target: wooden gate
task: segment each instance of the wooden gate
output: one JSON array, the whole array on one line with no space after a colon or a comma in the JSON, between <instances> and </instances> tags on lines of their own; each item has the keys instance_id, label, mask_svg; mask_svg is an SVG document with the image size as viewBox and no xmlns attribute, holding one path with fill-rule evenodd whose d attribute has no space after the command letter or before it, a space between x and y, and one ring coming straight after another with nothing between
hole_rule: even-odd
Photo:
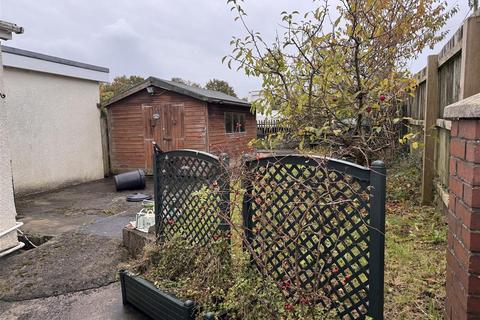
<instances>
[{"instance_id":1,"label":"wooden gate","mask_svg":"<svg viewBox=\"0 0 480 320\"><path fill-rule=\"evenodd\" d=\"M183 148L185 136L184 131L184 104L164 104L155 106L142 105L145 125L144 130L145 156L145 169L148 175L153 173L153 142L156 142L159 147L164 151L170 151Z\"/></svg>"}]
</instances>

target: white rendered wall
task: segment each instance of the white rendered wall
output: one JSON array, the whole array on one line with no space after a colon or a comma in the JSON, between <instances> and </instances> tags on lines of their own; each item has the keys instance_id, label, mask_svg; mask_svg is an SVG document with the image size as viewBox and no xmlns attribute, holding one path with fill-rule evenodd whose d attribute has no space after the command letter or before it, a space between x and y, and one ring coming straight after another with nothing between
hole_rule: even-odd
<instances>
[{"instance_id":1,"label":"white rendered wall","mask_svg":"<svg viewBox=\"0 0 480 320\"><path fill-rule=\"evenodd\" d=\"M16 213L13 194L10 161L10 157L8 136L7 113L5 99L0 98L0 233L16 225L15 219ZM16 232L12 232L7 235L0 238L0 252L13 247L18 244ZM0 92L4 92L3 85L2 66L1 53L0 55Z\"/></svg>"},{"instance_id":2,"label":"white rendered wall","mask_svg":"<svg viewBox=\"0 0 480 320\"><path fill-rule=\"evenodd\" d=\"M109 73L67 65L30 57L20 55L7 52L2 53L3 64L5 67L9 67L54 74L67 76L73 78L86 79L101 82L108 82L109 78Z\"/></svg>"},{"instance_id":3,"label":"white rendered wall","mask_svg":"<svg viewBox=\"0 0 480 320\"><path fill-rule=\"evenodd\" d=\"M8 115L8 124L14 186L16 194L36 192L57 188L65 185L103 178L103 167L99 111L97 107L99 96L99 82L8 67L4 67L4 78Z\"/></svg>"}]
</instances>

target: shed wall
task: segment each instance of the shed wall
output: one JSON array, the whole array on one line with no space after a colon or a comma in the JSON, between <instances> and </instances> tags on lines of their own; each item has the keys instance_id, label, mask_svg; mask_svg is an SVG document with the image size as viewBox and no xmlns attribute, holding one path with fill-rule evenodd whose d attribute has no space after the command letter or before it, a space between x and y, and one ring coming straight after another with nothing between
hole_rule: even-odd
<instances>
[{"instance_id":1,"label":"shed wall","mask_svg":"<svg viewBox=\"0 0 480 320\"><path fill-rule=\"evenodd\" d=\"M139 92L117 102L109 107L108 112L109 142L111 167L112 173L117 173L145 167L144 125L144 119L142 111L142 104L151 104L151 98L147 95Z\"/></svg>"},{"instance_id":2,"label":"shed wall","mask_svg":"<svg viewBox=\"0 0 480 320\"><path fill-rule=\"evenodd\" d=\"M239 107L215 104L209 104L209 150L211 153L218 154L224 152L228 154L232 159L237 158L243 154L241 153L248 151L248 144L251 140L256 138L256 119L255 115L251 113L249 107ZM225 113L227 112L244 113L246 119L245 132L235 133L226 133L225 126Z\"/></svg>"}]
</instances>

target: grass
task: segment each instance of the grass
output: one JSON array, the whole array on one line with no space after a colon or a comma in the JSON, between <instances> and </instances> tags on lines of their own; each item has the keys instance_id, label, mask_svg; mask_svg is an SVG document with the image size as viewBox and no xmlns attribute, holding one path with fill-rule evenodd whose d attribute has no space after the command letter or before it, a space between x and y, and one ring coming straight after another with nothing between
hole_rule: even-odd
<instances>
[{"instance_id":1,"label":"grass","mask_svg":"<svg viewBox=\"0 0 480 320\"><path fill-rule=\"evenodd\" d=\"M420 171L413 159L401 159L391 167L388 174L387 189L386 244L385 297L385 319L443 319L443 311L445 295L446 238L447 230L443 213L439 212L433 207L420 205Z\"/></svg>"}]
</instances>

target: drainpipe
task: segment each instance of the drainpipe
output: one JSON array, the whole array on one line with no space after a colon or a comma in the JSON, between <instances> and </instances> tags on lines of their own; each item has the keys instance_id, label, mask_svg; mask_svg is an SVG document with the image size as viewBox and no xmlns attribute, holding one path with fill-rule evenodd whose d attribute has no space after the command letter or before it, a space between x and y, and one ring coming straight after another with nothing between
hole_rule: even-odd
<instances>
[{"instance_id":1,"label":"drainpipe","mask_svg":"<svg viewBox=\"0 0 480 320\"><path fill-rule=\"evenodd\" d=\"M17 232L18 228L22 226L24 222L17 222L14 226L6 230L0 232L0 239L3 237L7 238L11 236L17 237ZM0 258L9 254L15 251L24 247L26 243L20 242L17 239L17 244L13 247L4 250L0 252Z\"/></svg>"},{"instance_id":2,"label":"drainpipe","mask_svg":"<svg viewBox=\"0 0 480 320\"><path fill-rule=\"evenodd\" d=\"M12 173L10 159L10 150L8 142L8 129L6 103L6 96L4 91L3 78L3 65L1 55L1 46L0 48L0 151L0 241L0 257L4 256L24 246L24 244L18 241L17 228L23 224L15 222L16 213L14 201L12 178ZM0 20L0 40L8 40L12 39L12 33L22 34L24 29L14 24Z\"/></svg>"}]
</instances>

